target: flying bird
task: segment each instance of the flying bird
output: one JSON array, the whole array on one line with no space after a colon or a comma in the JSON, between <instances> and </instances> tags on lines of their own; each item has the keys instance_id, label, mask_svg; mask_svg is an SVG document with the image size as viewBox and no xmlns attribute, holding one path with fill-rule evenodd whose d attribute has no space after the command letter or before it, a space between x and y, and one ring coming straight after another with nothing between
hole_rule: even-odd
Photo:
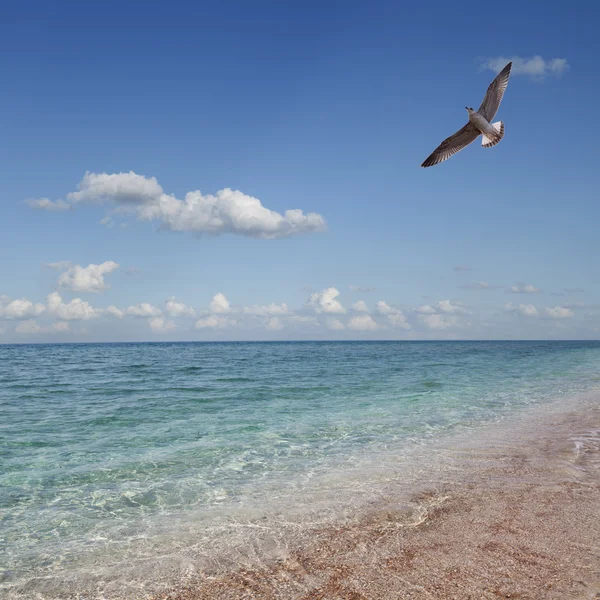
<instances>
[{"instance_id":1,"label":"flying bird","mask_svg":"<svg viewBox=\"0 0 600 600\"><path fill-rule=\"evenodd\" d=\"M489 86L482 103L477 112L473 108L465 107L468 113L469 122L454 134L443 141L422 164L421 167L428 167L436 165L448 159L470 144L482 134L482 147L488 148L496 145L504 137L504 125L502 121L491 123L498 110L508 83L512 62L509 62L496 77Z\"/></svg>"}]
</instances>

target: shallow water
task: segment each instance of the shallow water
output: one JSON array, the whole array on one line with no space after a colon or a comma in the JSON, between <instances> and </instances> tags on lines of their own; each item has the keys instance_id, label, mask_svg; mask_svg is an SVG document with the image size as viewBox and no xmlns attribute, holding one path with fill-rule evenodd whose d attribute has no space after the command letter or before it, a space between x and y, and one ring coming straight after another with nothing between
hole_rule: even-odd
<instances>
[{"instance_id":1,"label":"shallow water","mask_svg":"<svg viewBox=\"0 0 600 600\"><path fill-rule=\"evenodd\" d=\"M154 562L160 556L163 579L168 569L192 569L199 554L208 555L206 547L249 527L265 511L289 527L303 515L343 514L350 507L378 496L390 479L418 480L418 471L446 438L472 433L535 407L542 407L600 387L600 342L342 342L320 343L142 344L0 346L0 589L25 597L61 597L61 587L94 589L128 564L127 581L141 589L155 573Z\"/></svg>"}]
</instances>

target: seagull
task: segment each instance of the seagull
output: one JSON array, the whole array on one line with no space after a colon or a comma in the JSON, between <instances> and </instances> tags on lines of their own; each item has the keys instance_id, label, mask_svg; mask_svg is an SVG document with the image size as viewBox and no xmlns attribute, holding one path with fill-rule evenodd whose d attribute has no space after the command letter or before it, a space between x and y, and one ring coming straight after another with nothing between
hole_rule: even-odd
<instances>
[{"instance_id":1,"label":"seagull","mask_svg":"<svg viewBox=\"0 0 600 600\"><path fill-rule=\"evenodd\" d=\"M454 134L443 141L423 163L421 167L428 167L436 165L448 159L470 144L482 134L482 147L488 148L496 145L504 137L504 125L502 121L491 123L498 110L508 83L512 62L509 62L496 77L489 86L482 103L477 112L472 108L467 107L469 122Z\"/></svg>"}]
</instances>

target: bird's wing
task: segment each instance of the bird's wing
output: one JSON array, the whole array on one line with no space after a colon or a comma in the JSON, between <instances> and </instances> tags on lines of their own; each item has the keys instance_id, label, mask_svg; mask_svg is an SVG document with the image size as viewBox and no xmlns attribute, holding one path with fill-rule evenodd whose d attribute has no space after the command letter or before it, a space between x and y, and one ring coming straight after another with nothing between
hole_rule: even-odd
<instances>
[{"instance_id":1,"label":"bird's wing","mask_svg":"<svg viewBox=\"0 0 600 600\"><path fill-rule=\"evenodd\" d=\"M446 160L454 155L474 141L480 135L480 131L471 123L469 122L454 134L443 141L421 165L423 167L430 167Z\"/></svg>"},{"instance_id":2,"label":"bird's wing","mask_svg":"<svg viewBox=\"0 0 600 600\"><path fill-rule=\"evenodd\" d=\"M497 112L507 86L511 70L512 62L509 62L496 77L489 86L481 105L478 110L479 113L487 119L489 123L493 119Z\"/></svg>"}]
</instances>

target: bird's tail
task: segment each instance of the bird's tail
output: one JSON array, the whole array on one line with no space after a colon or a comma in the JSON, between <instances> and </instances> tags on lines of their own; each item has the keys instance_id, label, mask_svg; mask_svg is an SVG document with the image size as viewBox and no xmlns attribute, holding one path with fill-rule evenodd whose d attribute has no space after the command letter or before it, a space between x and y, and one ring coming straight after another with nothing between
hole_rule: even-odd
<instances>
[{"instance_id":1,"label":"bird's tail","mask_svg":"<svg viewBox=\"0 0 600 600\"><path fill-rule=\"evenodd\" d=\"M489 135L491 136L482 135L482 147L487 148L494 146L503 138L504 134L504 125L502 121L499 121L491 124L491 125L495 131L496 135Z\"/></svg>"}]
</instances>

